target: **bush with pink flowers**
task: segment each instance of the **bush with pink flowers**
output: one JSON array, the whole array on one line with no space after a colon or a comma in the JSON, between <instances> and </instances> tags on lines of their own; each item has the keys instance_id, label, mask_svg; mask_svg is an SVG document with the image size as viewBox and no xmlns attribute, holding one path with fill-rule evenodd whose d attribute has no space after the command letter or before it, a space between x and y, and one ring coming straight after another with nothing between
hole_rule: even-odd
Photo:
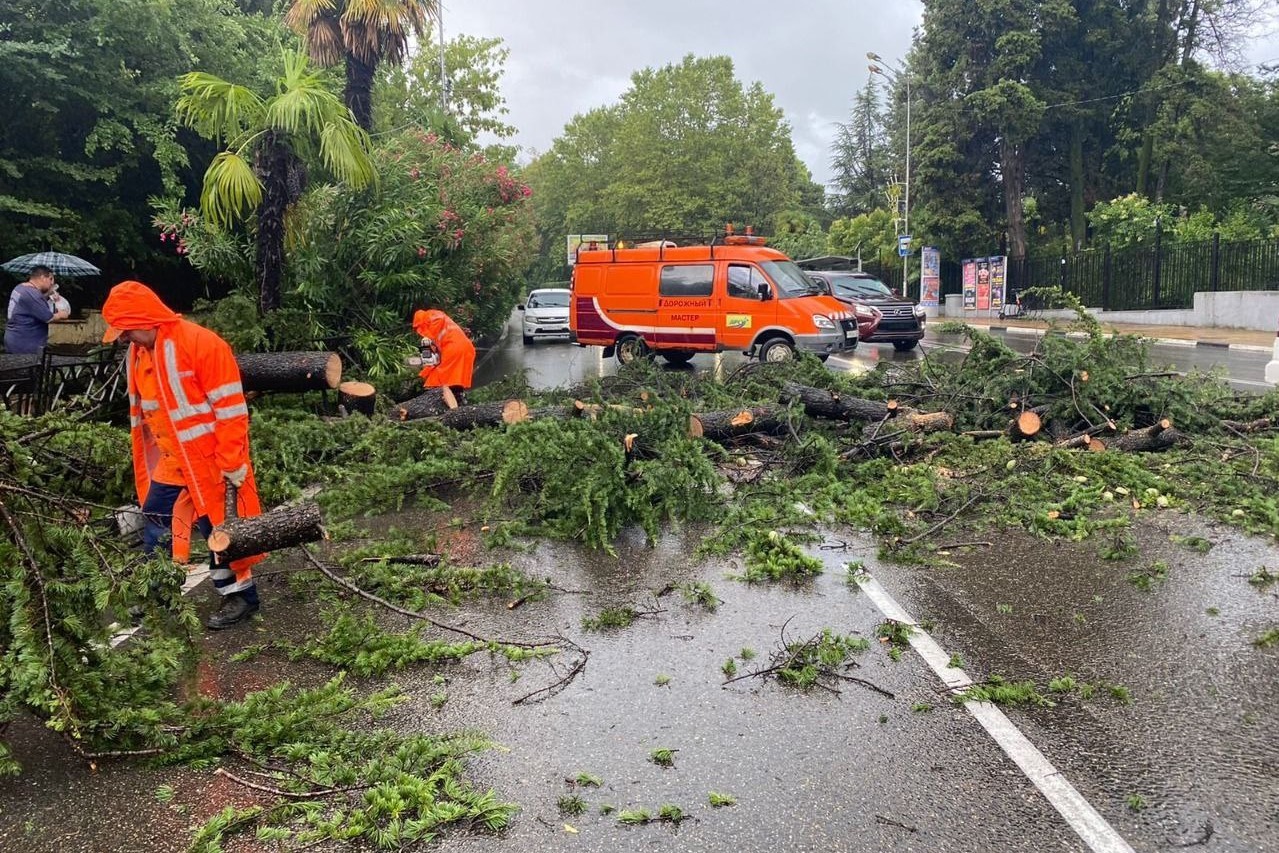
<instances>
[{"instance_id":1,"label":"bush with pink flowers","mask_svg":"<svg viewBox=\"0 0 1279 853\"><path fill-rule=\"evenodd\" d=\"M287 221L285 301L279 318L267 318L269 326L305 324L283 338L346 337L372 374L396 373L411 336L409 321L416 308L442 308L475 337L492 336L502 328L518 297L535 250L529 189L508 166L490 161L483 154L454 147L433 134L414 131L388 139L373 152L378 180L362 190L328 184L311 187L290 211ZM242 281L251 289L252 240L214 231L192 210L162 209L155 220L163 241L210 275Z\"/></svg>"}]
</instances>

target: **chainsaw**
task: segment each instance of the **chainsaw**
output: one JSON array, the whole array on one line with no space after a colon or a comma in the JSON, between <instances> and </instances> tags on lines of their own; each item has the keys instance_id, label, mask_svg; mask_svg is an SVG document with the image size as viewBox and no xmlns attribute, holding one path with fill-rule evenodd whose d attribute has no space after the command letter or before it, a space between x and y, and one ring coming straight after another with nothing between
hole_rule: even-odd
<instances>
[{"instance_id":1,"label":"chainsaw","mask_svg":"<svg viewBox=\"0 0 1279 853\"><path fill-rule=\"evenodd\" d=\"M434 367L440 365L440 355L439 350L432 338L422 336L418 355L408 358L408 365L416 367Z\"/></svg>"}]
</instances>

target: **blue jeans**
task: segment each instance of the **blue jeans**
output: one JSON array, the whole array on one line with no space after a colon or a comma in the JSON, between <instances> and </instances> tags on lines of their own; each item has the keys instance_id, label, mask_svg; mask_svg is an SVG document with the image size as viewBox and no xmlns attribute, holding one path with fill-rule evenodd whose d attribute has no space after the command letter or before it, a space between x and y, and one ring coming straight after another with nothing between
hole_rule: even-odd
<instances>
[{"instance_id":1,"label":"blue jeans","mask_svg":"<svg viewBox=\"0 0 1279 853\"><path fill-rule=\"evenodd\" d=\"M144 516L144 527L142 536L143 553L150 554L161 548L171 557L171 527L174 507L184 486L152 482L142 508ZM222 594L221 588L232 585L236 580L228 567L216 565L210 554L210 573L212 584ZM251 584L238 592L251 604L258 604L258 596L255 584ZM206 539L213 529L206 515L196 520L196 527Z\"/></svg>"}]
</instances>

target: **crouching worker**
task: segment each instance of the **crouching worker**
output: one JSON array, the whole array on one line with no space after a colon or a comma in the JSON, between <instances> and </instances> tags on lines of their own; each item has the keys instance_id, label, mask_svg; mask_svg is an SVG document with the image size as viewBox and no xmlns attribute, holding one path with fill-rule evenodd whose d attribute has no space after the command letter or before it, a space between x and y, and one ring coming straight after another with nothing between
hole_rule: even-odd
<instances>
[{"instance_id":1,"label":"crouching worker","mask_svg":"<svg viewBox=\"0 0 1279 853\"><path fill-rule=\"evenodd\" d=\"M474 346L464 331L444 312L434 309L417 311L413 318L413 328L423 339L422 369L419 375L424 379L424 387L449 387L460 400L462 392L471 387L476 351Z\"/></svg>"},{"instance_id":2,"label":"crouching worker","mask_svg":"<svg viewBox=\"0 0 1279 853\"><path fill-rule=\"evenodd\" d=\"M249 456L249 419L239 369L228 344L213 332L191 322L170 310L151 289L136 281L124 281L112 289L101 311L109 327L103 342L118 340L130 344L126 358L135 484L146 522L143 536L144 550L150 554L167 541L170 529L198 529L205 537L225 518L227 489L234 486L238 513L243 518L261 513ZM222 598L221 608L205 623L209 629L223 629L248 619L259 610L259 599L250 568L265 557L260 555L222 565L210 558L210 578Z\"/></svg>"}]
</instances>

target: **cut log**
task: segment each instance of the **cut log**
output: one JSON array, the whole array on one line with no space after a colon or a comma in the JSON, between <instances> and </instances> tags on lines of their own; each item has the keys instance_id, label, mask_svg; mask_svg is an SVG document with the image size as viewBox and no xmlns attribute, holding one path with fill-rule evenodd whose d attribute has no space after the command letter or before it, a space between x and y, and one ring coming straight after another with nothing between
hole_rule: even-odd
<instances>
[{"instance_id":1,"label":"cut log","mask_svg":"<svg viewBox=\"0 0 1279 853\"><path fill-rule=\"evenodd\" d=\"M527 404L517 399L500 402L462 406L443 413L438 418L439 423L453 429L464 430L484 426L494 426L504 424L513 424L529 420L530 414Z\"/></svg>"},{"instance_id":2,"label":"cut log","mask_svg":"<svg viewBox=\"0 0 1279 853\"><path fill-rule=\"evenodd\" d=\"M1112 449L1128 452L1143 452L1164 450L1175 445L1189 442L1189 437L1172 428L1172 422L1168 419L1163 419L1157 423L1144 429L1134 429L1112 439L1109 445Z\"/></svg>"},{"instance_id":3,"label":"cut log","mask_svg":"<svg viewBox=\"0 0 1279 853\"><path fill-rule=\"evenodd\" d=\"M1003 430L972 430L961 433L961 435L972 438L976 441L989 440L997 439L1006 436L1007 432Z\"/></svg>"},{"instance_id":4,"label":"cut log","mask_svg":"<svg viewBox=\"0 0 1279 853\"><path fill-rule=\"evenodd\" d=\"M339 386L342 370L340 356L331 352L270 352L266 353L244 353L236 356L244 391L271 391L294 392L334 389Z\"/></svg>"},{"instance_id":5,"label":"cut log","mask_svg":"<svg viewBox=\"0 0 1279 853\"><path fill-rule=\"evenodd\" d=\"M1041 417L1032 410L1022 410L1010 422L1006 432L1014 440L1024 440L1034 437L1040 432L1042 425Z\"/></svg>"},{"instance_id":6,"label":"cut log","mask_svg":"<svg viewBox=\"0 0 1279 853\"><path fill-rule=\"evenodd\" d=\"M376 399L376 389L372 384L358 381L348 381L340 384L338 388L338 402L349 414L358 413L370 416L374 414Z\"/></svg>"},{"instance_id":7,"label":"cut log","mask_svg":"<svg viewBox=\"0 0 1279 853\"><path fill-rule=\"evenodd\" d=\"M954 425L954 418L949 412L921 412L904 408L895 418L885 423L868 423L862 430L862 441L868 445L891 446L908 434L919 434L950 430Z\"/></svg>"},{"instance_id":8,"label":"cut log","mask_svg":"<svg viewBox=\"0 0 1279 853\"><path fill-rule=\"evenodd\" d=\"M783 385L780 396L780 402L786 404L795 401L801 402L808 416L840 420L857 420L878 421L890 416L899 409L896 401L875 401L852 397L843 397L832 392L788 381Z\"/></svg>"},{"instance_id":9,"label":"cut log","mask_svg":"<svg viewBox=\"0 0 1279 853\"><path fill-rule=\"evenodd\" d=\"M1063 449L1078 449L1091 450L1091 446L1094 441L1093 436L1088 433L1083 433L1055 442L1054 446Z\"/></svg>"},{"instance_id":10,"label":"cut log","mask_svg":"<svg viewBox=\"0 0 1279 853\"><path fill-rule=\"evenodd\" d=\"M209 548L224 562L239 559L320 540L325 538L320 510L316 504L308 502L295 506L281 507L257 516L246 518L230 518L211 532L207 540Z\"/></svg>"},{"instance_id":11,"label":"cut log","mask_svg":"<svg viewBox=\"0 0 1279 853\"><path fill-rule=\"evenodd\" d=\"M1249 422L1244 422L1229 420L1225 420L1221 421L1222 426L1227 430L1246 434L1251 433L1267 431L1274 428L1275 422L1272 418L1260 418Z\"/></svg>"},{"instance_id":12,"label":"cut log","mask_svg":"<svg viewBox=\"0 0 1279 853\"><path fill-rule=\"evenodd\" d=\"M391 563L429 567L438 566L441 561L441 555L428 553L421 554L395 555L362 558L361 563Z\"/></svg>"},{"instance_id":13,"label":"cut log","mask_svg":"<svg viewBox=\"0 0 1279 853\"><path fill-rule=\"evenodd\" d=\"M749 409L700 413L692 416L700 426L702 437L715 441L721 441L740 436L759 433L772 435L783 432L787 429L785 417L769 407L757 407Z\"/></svg>"},{"instance_id":14,"label":"cut log","mask_svg":"<svg viewBox=\"0 0 1279 853\"><path fill-rule=\"evenodd\" d=\"M393 408L391 414L393 418L403 421L419 419L438 415L459 407L452 391L447 387L434 387L426 390L423 394L404 402Z\"/></svg>"}]
</instances>

